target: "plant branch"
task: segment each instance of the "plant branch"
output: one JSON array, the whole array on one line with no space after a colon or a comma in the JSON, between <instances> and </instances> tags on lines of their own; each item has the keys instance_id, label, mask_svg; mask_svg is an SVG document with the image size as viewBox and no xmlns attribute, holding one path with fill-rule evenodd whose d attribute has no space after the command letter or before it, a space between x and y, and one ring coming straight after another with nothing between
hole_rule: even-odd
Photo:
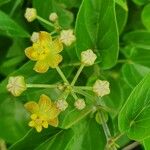
<instances>
[{"instance_id":1,"label":"plant branch","mask_svg":"<svg viewBox=\"0 0 150 150\"><path fill-rule=\"evenodd\" d=\"M59 85L55 85L43 84L26 84L27 88L57 88L58 86Z\"/></svg>"},{"instance_id":2,"label":"plant branch","mask_svg":"<svg viewBox=\"0 0 150 150\"><path fill-rule=\"evenodd\" d=\"M73 79L71 83L71 86L73 86L77 80L80 74L84 67L84 65L82 63L81 65Z\"/></svg>"},{"instance_id":3,"label":"plant branch","mask_svg":"<svg viewBox=\"0 0 150 150\"><path fill-rule=\"evenodd\" d=\"M61 69L57 66L56 69L59 74L65 83L69 84L69 83Z\"/></svg>"},{"instance_id":4,"label":"plant branch","mask_svg":"<svg viewBox=\"0 0 150 150\"><path fill-rule=\"evenodd\" d=\"M55 28L54 24L53 24L50 22L39 16L37 16L37 19L46 24L50 26Z\"/></svg>"},{"instance_id":5,"label":"plant branch","mask_svg":"<svg viewBox=\"0 0 150 150\"><path fill-rule=\"evenodd\" d=\"M121 150L131 150L140 145L140 143L136 142L131 143L133 144L128 145Z\"/></svg>"}]
</instances>

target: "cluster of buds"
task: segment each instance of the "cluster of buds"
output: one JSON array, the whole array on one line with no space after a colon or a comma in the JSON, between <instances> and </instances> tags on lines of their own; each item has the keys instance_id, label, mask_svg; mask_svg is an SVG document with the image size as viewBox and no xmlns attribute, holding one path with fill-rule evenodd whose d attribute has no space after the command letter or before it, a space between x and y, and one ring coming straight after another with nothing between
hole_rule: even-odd
<instances>
[{"instance_id":1,"label":"cluster of buds","mask_svg":"<svg viewBox=\"0 0 150 150\"><path fill-rule=\"evenodd\" d=\"M62 92L62 96L66 91L67 96L60 98L58 98L54 104L49 97L45 95L41 95L38 103L32 101L25 104L25 108L31 113L31 120L28 126L36 128L37 132L41 132L42 128L47 128L48 125L57 126L59 121L58 120L58 115L64 111L68 108L67 97L70 93L75 100L74 107L79 111L83 110L86 106L85 99L78 98L77 94L74 90L75 84L83 68L85 67L94 65L97 57L93 50L89 49L81 52L81 65L75 76L70 84L67 79L61 70L58 65L62 61L63 57L59 54L63 49L63 45L70 46L76 39L72 29L57 31L58 37L52 37L52 34L44 31L37 32L33 32L31 39L33 45L25 49L25 53L28 58L36 62L36 63L33 69L39 73L43 73L47 72L49 68L55 68L63 80L65 84L55 85L57 86L46 84L36 84L31 86L31 84L26 84L25 80L23 76L10 77L8 81L7 88L10 93L15 96L20 96L27 88L31 87L35 87L51 88L56 87ZM94 92L97 97L102 97L110 93L109 85L108 81L97 80L92 87L88 87ZM27 8L25 14L25 18L30 22L41 17L38 17L36 9L32 8ZM59 25L59 19L58 14L54 12L49 15L49 19L52 23L52 26ZM88 89L84 85L83 88Z\"/></svg>"}]
</instances>

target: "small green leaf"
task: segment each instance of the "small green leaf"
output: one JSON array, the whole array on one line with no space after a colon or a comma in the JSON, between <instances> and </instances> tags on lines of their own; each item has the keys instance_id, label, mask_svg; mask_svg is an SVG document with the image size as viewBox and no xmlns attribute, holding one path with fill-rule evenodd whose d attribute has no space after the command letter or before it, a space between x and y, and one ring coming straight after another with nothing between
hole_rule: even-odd
<instances>
[{"instance_id":1,"label":"small green leaf","mask_svg":"<svg viewBox=\"0 0 150 150\"><path fill-rule=\"evenodd\" d=\"M150 80L150 74L148 74L135 88L130 95L127 100L119 115L119 128L121 132L126 132L126 133L129 137L130 138L136 140L142 140L146 138L150 135L150 129L149 131L150 125L150 115L149 117L150 111L150 90L149 86Z\"/></svg>"},{"instance_id":2,"label":"small green leaf","mask_svg":"<svg viewBox=\"0 0 150 150\"><path fill-rule=\"evenodd\" d=\"M28 37L30 36L24 29L11 19L8 15L1 11L0 12L0 31L4 33L3 34L13 37Z\"/></svg>"},{"instance_id":3,"label":"small green leaf","mask_svg":"<svg viewBox=\"0 0 150 150\"><path fill-rule=\"evenodd\" d=\"M142 16L142 21L145 27L150 31L150 4L149 4L145 6L142 12L141 18Z\"/></svg>"},{"instance_id":4,"label":"small green leaf","mask_svg":"<svg viewBox=\"0 0 150 150\"><path fill-rule=\"evenodd\" d=\"M98 56L97 61L100 62L101 60L100 66L105 69L111 68L111 67L115 65L118 55L118 34L115 15L115 4L114 0L99 0L95 1L87 0L83 0L79 10L76 22L76 38L77 36L76 46L78 57L80 57L81 52L88 49L93 49L94 51L97 55Z\"/></svg>"}]
</instances>

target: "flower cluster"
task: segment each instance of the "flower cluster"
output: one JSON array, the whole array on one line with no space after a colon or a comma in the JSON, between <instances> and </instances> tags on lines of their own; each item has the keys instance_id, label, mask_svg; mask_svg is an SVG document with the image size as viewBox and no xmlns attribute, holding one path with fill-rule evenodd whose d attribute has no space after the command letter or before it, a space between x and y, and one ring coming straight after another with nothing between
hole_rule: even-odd
<instances>
[{"instance_id":1,"label":"flower cluster","mask_svg":"<svg viewBox=\"0 0 150 150\"><path fill-rule=\"evenodd\" d=\"M56 70L62 79L64 83L57 84L53 85L47 84L32 84L26 83L23 76L13 76L9 78L7 88L10 93L15 96L19 96L28 88L32 87L37 88L35 87L52 88L57 88L62 92L60 97L53 102L47 95L43 94L41 95L38 104L34 101L30 101L25 104L25 108L31 113L30 118L29 126L35 128L37 132L41 132L43 128L48 128L48 124L49 125L57 127L59 122L58 118L59 114L66 110L68 106L68 95L71 95L74 99L74 107L79 111L83 110L86 106L86 99L82 98L87 96L83 95L81 99L78 94L79 91L85 90L91 90L97 97L102 97L110 93L109 85L109 81L103 81L98 79L94 84L94 85L90 87L86 86L75 86L80 74L84 67L90 66L94 65L97 57L93 50L89 49L81 52L81 57L80 66L72 81L73 82L69 82L59 66L63 59L63 57L60 53L64 50L64 46L70 46L76 39L72 29L64 30L62 28L59 24L59 16L54 12L49 15L49 22L38 16L36 9L32 8L27 8L25 13L25 17L29 23L36 19L39 19L45 23L47 23L53 27L54 27L54 31L51 33L45 31L33 32L31 37L32 45L25 49L25 55L31 60L36 62L33 70L39 73L46 73L50 67ZM56 34L53 36L53 33ZM92 108L96 108L95 106ZM59 31L58 29L59 26Z\"/></svg>"}]
</instances>

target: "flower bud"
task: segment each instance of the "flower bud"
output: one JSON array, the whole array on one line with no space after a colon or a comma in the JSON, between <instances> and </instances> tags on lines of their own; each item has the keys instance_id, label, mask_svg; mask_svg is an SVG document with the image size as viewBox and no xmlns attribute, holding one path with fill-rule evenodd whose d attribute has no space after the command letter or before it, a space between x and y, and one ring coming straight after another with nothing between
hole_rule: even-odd
<instances>
[{"instance_id":1,"label":"flower bud","mask_svg":"<svg viewBox=\"0 0 150 150\"><path fill-rule=\"evenodd\" d=\"M29 23L30 22L31 22L37 18L37 13L35 8L27 8L25 12L24 18L25 17Z\"/></svg>"},{"instance_id":2,"label":"flower bud","mask_svg":"<svg viewBox=\"0 0 150 150\"><path fill-rule=\"evenodd\" d=\"M58 16L57 13L54 12L49 15L49 20L53 22L56 22L58 20Z\"/></svg>"},{"instance_id":3,"label":"flower bud","mask_svg":"<svg viewBox=\"0 0 150 150\"><path fill-rule=\"evenodd\" d=\"M82 52L81 55L81 61L84 65L89 66L93 65L97 57L95 53L92 53L94 52L90 49L87 50Z\"/></svg>"},{"instance_id":4,"label":"flower bud","mask_svg":"<svg viewBox=\"0 0 150 150\"><path fill-rule=\"evenodd\" d=\"M84 109L86 105L84 99L77 99L74 104L75 107L79 110L80 110Z\"/></svg>"},{"instance_id":5,"label":"flower bud","mask_svg":"<svg viewBox=\"0 0 150 150\"><path fill-rule=\"evenodd\" d=\"M75 35L73 34L73 30L71 29L67 30L62 30L60 34L60 38L61 42L65 44L66 46L70 46L76 39Z\"/></svg>"},{"instance_id":6,"label":"flower bud","mask_svg":"<svg viewBox=\"0 0 150 150\"><path fill-rule=\"evenodd\" d=\"M56 103L57 108L62 111L65 111L68 106L68 102L67 104L66 100L58 100Z\"/></svg>"},{"instance_id":7,"label":"flower bud","mask_svg":"<svg viewBox=\"0 0 150 150\"><path fill-rule=\"evenodd\" d=\"M18 96L19 96L27 89L25 81L23 76L18 76L14 77L9 77L8 84L7 85L7 89L10 93L11 91L11 94L17 97Z\"/></svg>"},{"instance_id":8,"label":"flower bud","mask_svg":"<svg viewBox=\"0 0 150 150\"><path fill-rule=\"evenodd\" d=\"M109 82L107 81L98 80L94 83L93 87L93 91L97 96L104 97L102 96L106 95L110 93Z\"/></svg>"},{"instance_id":9,"label":"flower bud","mask_svg":"<svg viewBox=\"0 0 150 150\"><path fill-rule=\"evenodd\" d=\"M39 39L39 33L37 32L33 32L31 37L30 40L34 43L38 41Z\"/></svg>"}]
</instances>

